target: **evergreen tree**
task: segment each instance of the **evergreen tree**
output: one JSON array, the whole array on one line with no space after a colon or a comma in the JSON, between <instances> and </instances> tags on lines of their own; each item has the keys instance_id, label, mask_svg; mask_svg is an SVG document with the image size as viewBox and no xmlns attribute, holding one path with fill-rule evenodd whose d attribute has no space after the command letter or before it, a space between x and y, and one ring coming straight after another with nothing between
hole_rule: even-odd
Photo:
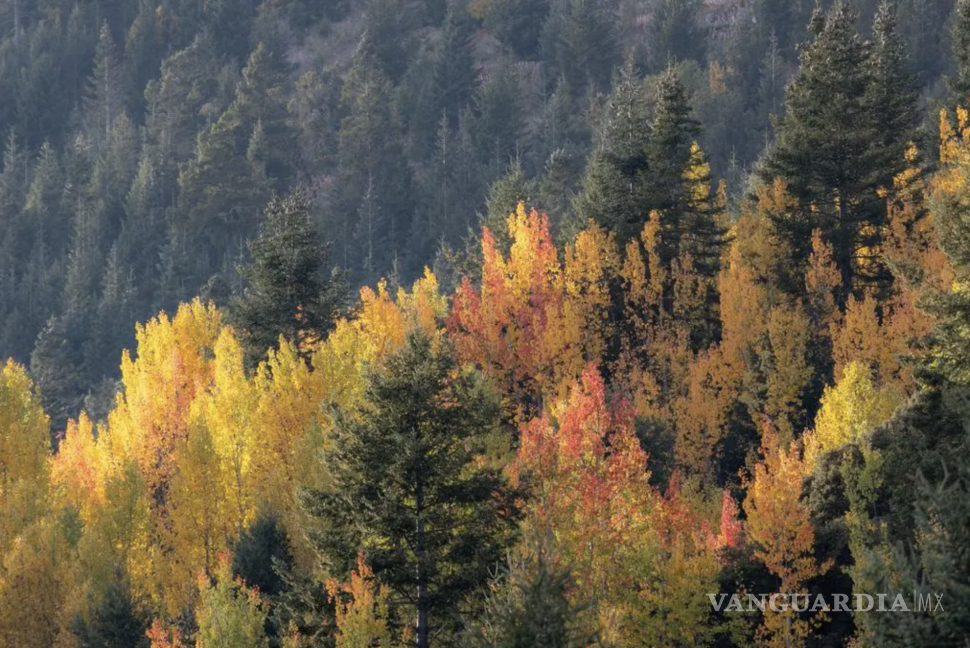
<instances>
[{"instance_id":1,"label":"evergreen tree","mask_svg":"<svg viewBox=\"0 0 970 648\"><path fill-rule=\"evenodd\" d=\"M492 184L485 199L486 208L485 213L479 216L479 224L480 228L488 227L495 240L497 249L507 255L511 241L509 237L507 222L511 214L515 213L519 202L524 202L528 205L534 205L536 192L535 183L526 177L520 161L516 159L512 163L507 173Z\"/></svg>"},{"instance_id":2,"label":"evergreen tree","mask_svg":"<svg viewBox=\"0 0 970 648\"><path fill-rule=\"evenodd\" d=\"M518 55L527 58L532 58L537 52L543 24L549 11L549 0L494 0L488 4L487 12L483 18L484 25L488 32L493 35Z\"/></svg>"},{"instance_id":3,"label":"evergreen tree","mask_svg":"<svg viewBox=\"0 0 970 648\"><path fill-rule=\"evenodd\" d=\"M232 303L231 317L246 345L247 355L251 365L263 357L268 349L275 348L281 336L300 345L307 360L310 351L305 345L324 338L334 323L342 297L339 278L324 275L328 272L329 246L322 241L312 221L307 197L299 190L286 197L274 197L266 207L259 235L249 245L252 262L239 270L249 283L249 288Z\"/></svg>"},{"instance_id":4,"label":"evergreen tree","mask_svg":"<svg viewBox=\"0 0 970 648\"><path fill-rule=\"evenodd\" d=\"M500 559L509 542L516 519L515 494L508 489L499 471L480 463L487 439L497 430L499 408L479 377L458 366L443 341L412 333L404 349L387 360L386 369L371 373L363 416L343 417L334 433L334 449L327 462L334 481L331 491L308 493L304 499L308 511L327 531L313 535L314 546L333 573L347 573L354 566L360 549L377 578L391 588L396 604L414 614L417 648L428 648L431 634L459 623L452 615L467 605L467 598L485 584L491 566Z\"/></svg>"},{"instance_id":5,"label":"evergreen tree","mask_svg":"<svg viewBox=\"0 0 970 648\"><path fill-rule=\"evenodd\" d=\"M962 105L966 105L970 99L970 0L957 0L952 26L951 37L952 56L954 67L953 74L947 79L949 88L953 96L952 99Z\"/></svg>"},{"instance_id":6,"label":"evergreen tree","mask_svg":"<svg viewBox=\"0 0 970 648\"><path fill-rule=\"evenodd\" d=\"M72 629L79 642L79 648L148 648L149 642L146 633L148 626L148 619L146 614L135 602L127 579L117 577L106 587L89 618L79 617L75 619Z\"/></svg>"},{"instance_id":7,"label":"evergreen tree","mask_svg":"<svg viewBox=\"0 0 970 648\"><path fill-rule=\"evenodd\" d=\"M433 78L437 108L447 116L451 127L455 126L460 112L474 92L476 81L476 73L472 50L471 40L474 33L474 25L459 4L453 4L449 8L442 31L440 49L435 59L433 71Z\"/></svg>"},{"instance_id":8,"label":"evergreen tree","mask_svg":"<svg viewBox=\"0 0 970 648\"><path fill-rule=\"evenodd\" d=\"M255 519L251 525L242 532L234 547L232 573L243 580L250 587L258 588L261 594L272 597L280 593L286 587L282 574L292 568L292 557L288 540L285 531L276 517L268 514L262 514Z\"/></svg>"},{"instance_id":9,"label":"evergreen tree","mask_svg":"<svg viewBox=\"0 0 970 648\"><path fill-rule=\"evenodd\" d=\"M96 51L94 68L87 82L87 87L83 102L88 135L92 138L96 146L109 138L115 120L126 105L126 89L121 62L111 31L106 21L102 26Z\"/></svg>"},{"instance_id":10,"label":"evergreen tree","mask_svg":"<svg viewBox=\"0 0 970 648\"><path fill-rule=\"evenodd\" d=\"M504 172L513 158L523 158L524 149L525 117L519 85L519 80L514 70L507 66L503 66L495 71L491 77L480 87L474 99L475 120L473 126L476 146L487 179L494 179Z\"/></svg>"},{"instance_id":11,"label":"evergreen tree","mask_svg":"<svg viewBox=\"0 0 970 648\"><path fill-rule=\"evenodd\" d=\"M596 644L595 638L582 631L579 620L584 609L571 603L568 594L574 584L568 570L556 565L548 549L540 547L534 556L508 561L494 581L491 592L486 601L486 615L480 633L472 636L472 645L478 648L580 648Z\"/></svg>"},{"instance_id":12,"label":"evergreen tree","mask_svg":"<svg viewBox=\"0 0 970 648\"><path fill-rule=\"evenodd\" d=\"M378 198L380 220L373 228L383 237L383 244L374 246L371 261L377 272L386 271L400 251L398 244L410 227L412 214L411 191L412 180L409 168L405 163L400 124L395 109L392 84L371 53L369 41L366 36L358 46L353 65L346 78L342 94L342 105L346 115L341 122L339 133L337 181L340 195L336 207L327 211L342 220L334 229L339 233L338 243L350 250L354 240L354 229L349 224L362 205L369 186ZM355 254L346 261L354 260L352 269L359 270L363 255Z\"/></svg>"},{"instance_id":13,"label":"evergreen tree","mask_svg":"<svg viewBox=\"0 0 970 648\"><path fill-rule=\"evenodd\" d=\"M688 224L685 218L689 205L691 190L685 185L684 174L691 161L693 146L700 132L700 124L694 117L687 90L676 71L671 66L661 77L658 85L650 138L647 149L649 209L660 211L662 232L661 259L668 264L679 252L681 236Z\"/></svg>"},{"instance_id":14,"label":"evergreen tree","mask_svg":"<svg viewBox=\"0 0 970 648\"><path fill-rule=\"evenodd\" d=\"M198 137L195 158L181 168L179 176L179 212L193 238L201 260L200 266L205 275L195 279L200 284L213 272L223 268L231 254L255 228L260 206L265 203L273 189L284 189L289 178L296 136L288 125L282 92L283 72L274 54L260 43L251 54L236 89L233 101L212 126Z\"/></svg>"},{"instance_id":15,"label":"evergreen tree","mask_svg":"<svg viewBox=\"0 0 970 648\"><path fill-rule=\"evenodd\" d=\"M874 162L879 176L876 181L880 187L888 189L893 186L893 179L907 167L905 150L913 140L921 120L918 96L912 74L908 70L908 59L905 45L898 31L895 6L887 0L883 0L877 9L873 29L873 45L870 57L871 78L866 101L879 138L871 143Z\"/></svg>"},{"instance_id":16,"label":"evergreen tree","mask_svg":"<svg viewBox=\"0 0 970 648\"><path fill-rule=\"evenodd\" d=\"M609 82L609 75L618 62L618 54L609 7L603 0L553 0L551 9L544 25L540 43L543 59L551 66L551 79L566 78L574 92L581 95L588 89L604 90Z\"/></svg>"},{"instance_id":17,"label":"evergreen tree","mask_svg":"<svg viewBox=\"0 0 970 648\"><path fill-rule=\"evenodd\" d=\"M661 0L653 21L654 68L659 69L666 65L687 60L703 62L705 58L705 48L707 40L699 24L699 11L702 5L701 0Z\"/></svg>"},{"instance_id":18,"label":"evergreen tree","mask_svg":"<svg viewBox=\"0 0 970 648\"><path fill-rule=\"evenodd\" d=\"M871 86L870 45L856 32L856 18L845 2L838 1L825 17L817 10L812 22L813 40L801 53L801 68L787 90L785 117L780 123L776 141L759 173L767 183L778 177L786 180L788 190L801 206L796 214L774 221L779 233L792 249L797 268L808 259L812 231L818 228L833 246L835 261L842 275L842 301L848 291L860 289L863 284L886 279L884 268L878 261L863 263L864 250L878 243L879 228L885 221L885 204L876 191L884 174L874 153L875 143L881 134L866 101Z\"/></svg>"},{"instance_id":19,"label":"evergreen tree","mask_svg":"<svg viewBox=\"0 0 970 648\"><path fill-rule=\"evenodd\" d=\"M33 380L42 390L46 412L51 416L51 431L55 437L64 430L68 419L76 416L80 408L84 386L82 346L84 330L78 330L78 317L72 313L61 317L51 317L38 335L30 356L30 373ZM52 439L52 447L56 447L56 439Z\"/></svg>"},{"instance_id":20,"label":"evergreen tree","mask_svg":"<svg viewBox=\"0 0 970 648\"><path fill-rule=\"evenodd\" d=\"M593 154L588 164L581 192L575 203L575 210L583 225L588 220L592 220L617 234L619 241L625 241L639 235L648 217L651 204L649 188L651 170L649 162L650 132L651 125L645 88L631 56L618 72L607 106L608 113L601 148Z\"/></svg>"}]
</instances>

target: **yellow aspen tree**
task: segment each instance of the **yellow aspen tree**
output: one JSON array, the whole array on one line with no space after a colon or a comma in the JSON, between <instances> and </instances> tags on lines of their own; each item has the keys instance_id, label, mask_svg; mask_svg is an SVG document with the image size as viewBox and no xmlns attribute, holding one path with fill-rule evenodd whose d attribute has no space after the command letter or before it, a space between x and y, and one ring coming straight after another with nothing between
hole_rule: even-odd
<instances>
[{"instance_id":1,"label":"yellow aspen tree","mask_svg":"<svg viewBox=\"0 0 970 648\"><path fill-rule=\"evenodd\" d=\"M443 322L448 313L448 300L446 296L441 294L437 278L429 268L425 267L423 276L415 281L410 292L399 287L396 299L398 305L404 312L408 321L408 330L416 329L429 336L433 336L438 332L439 324Z\"/></svg>"},{"instance_id":2,"label":"yellow aspen tree","mask_svg":"<svg viewBox=\"0 0 970 648\"><path fill-rule=\"evenodd\" d=\"M460 359L473 363L495 380L503 391L507 413L513 417L535 411L544 394L556 396L562 386L580 375L584 366L582 344L582 318L566 308L562 268L550 234L548 218L534 210L528 213L521 202L516 212L508 218L508 228L511 244L507 259L497 248L493 235L487 228L483 230L481 286L477 289L466 276L453 297L448 329Z\"/></svg>"},{"instance_id":3,"label":"yellow aspen tree","mask_svg":"<svg viewBox=\"0 0 970 648\"><path fill-rule=\"evenodd\" d=\"M830 561L820 564L814 557L815 534L808 507L802 500L802 484L808 468L794 449L784 450L776 433L767 423L763 428L762 445L763 460L754 466L753 475L746 480L747 494L743 507L747 515L746 534L755 547L754 555L778 581L775 594L781 596L774 607L767 604L762 623L756 633L759 646L775 648L799 648L805 645L809 636L824 620L821 614L802 618L791 606L793 595L808 595L807 585L812 579L825 573L831 566Z\"/></svg>"},{"instance_id":4,"label":"yellow aspen tree","mask_svg":"<svg viewBox=\"0 0 970 648\"><path fill-rule=\"evenodd\" d=\"M389 648L394 645L392 631L389 625L389 603L390 593L386 586L377 583L371 570L364 561L362 552L358 555L357 568L350 573L350 581L342 584L333 579L328 580L326 585L329 598L335 606L336 648Z\"/></svg>"},{"instance_id":5,"label":"yellow aspen tree","mask_svg":"<svg viewBox=\"0 0 970 648\"><path fill-rule=\"evenodd\" d=\"M720 567L716 557L714 540L707 523L682 492L682 479L675 473L665 495L658 502L651 515L651 530L635 542L639 552L634 560L636 584L623 599L626 603L625 619L620 632L620 643L625 646L654 647L705 646L713 640L713 628L709 625L710 605L706 592L716 591L716 578Z\"/></svg>"},{"instance_id":6,"label":"yellow aspen tree","mask_svg":"<svg viewBox=\"0 0 970 648\"><path fill-rule=\"evenodd\" d=\"M32 523L8 543L2 545L3 554L0 560L0 646L23 648L51 648L61 645L70 637L68 630L73 606L78 603L69 599L73 591L71 572L76 563L76 556L68 541L64 528L53 516L49 515Z\"/></svg>"},{"instance_id":7,"label":"yellow aspen tree","mask_svg":"<svg viewBox=\"0 0 970 648\"><path fill-rule=\"evenodd\" d=\"M717 457L717 447L725 432L728 412L737 393L722 381L729 373L722 370L723 361L719 348L708 351L702 352L689 362L686 393L675 401L673 407L676 429L675 451L678 463L688 474L703 477L712 474Z\"/></svg>"},{"instance_id":8,"label":"yellow aspen tree","mask_svg":"<svg viewBox=\"0 0 970 648\"><path fill-rule=\"evenodd\" d=\"M880 390L874 384L870 376L870 370L864 363L850 362L843 368L840 378L834 386L826 387L821 400L821 407L816 416L814 428L814 439L821 453L847 444L860 442L875 428L887 420L902 401L902 395L890 386Z\"/></svg>"},{"instance_id":9,"label":"yellow aspen tree","mask_svg":"<svg viewBox=\"0 0 970 648\"><path fill-rule=\"evenodd\" d=\"M68 420L63 439L59 442L58 453L51 458L51 479L56 498L61 506L68 506L78 511L85 522L90 522L96 509L104 504L106 483L112 471L109 458L105 456L104 448L98 446L93 423L85 412L81 412L77 420Z\"/></svg>"},{"instance_id":10,"label":"yellow aspen tree","mask_svg":"<svg viewBox=\"0 0 970 648\"><path fill-rule=\"evenodd\" d=\"M192 424L177 448L178 470L170 482L166 521L160 528L160 535L169 552L156 566L156 577L164 587L167 611L173 617L194 603L193 575L200 573L212 575L216 566L218 552L225 551L232 537L227 532L224 509L227 503L221 497L222 467L209 430L202 421Z\"/></svg>"},{"instance_id":11,"label":"yellow aspen tree","mask_svg":"<svg viewBox=\"0 0 970 648\"><path fill-rule=\"evenodd\" d=\"M134 360L126 350L121 358L122 390L118 396L116 405L108 417L108 431L111 454L121 458L131 457L137 461L145 482L158 506L164 506L168 483L177 468L175 448L186 435L191 407L196 397L210 387L214 374L213 348L221 327L221 318L217 310L197 300L190 304L183 304L172 319L163 313L145 325L138 325L136 334L137 354Z\"/></svg>"},{"instance_id":12,"label":"yellow aspen tree","mask_svg":"<svg viewBox=\"0 0 970 648\"><path fill-rule=\"evenodd\" d=\"M774 301L780 292L784 292L782 284L790 277L792 263L792 251L784 240L777 235L775 222L782 221L794 215L798 208L798 201L788 193L784 179L776 178L769 184L759 184L754 191L754 199L742 203L739 218L730 233L739 254L751 271L756 282L765 288L769 301Z\"/></svg>"},{"instance_id":13,"label":"yellow aspen tree","mask_svg":"<svg viewBox=\"0 0 970 648\"><path fill-rule=\"evenodd\" d=\"M814 325L818 330L826 332L835 324L839 317L836 300L836 296L841 286L841 275L834 261L832 245L823 239L821 231L817 229L812 232L811 244L812 250L805 278L807 309Z\"/></svg>"},{"instance_id":14,"label":"yellow aspen tree","mask_svg":"<svg viewBox=\"0 0 970 648\"><path fill-rule=\"evenodd\" d=\"M954 276L950 260L939 247L939 237L932 211L928 207L928 196L931 191L918 164L918 150L911 143L906 152L907 167L894 178L892 190L886 192L888 224L884 239L885 255L892 265L895 277L906 289L920 291L930 288L937 290L948 289Z\"/></svg>"},{"instance_id":15,"label":"yellow aspen tree","mask_svg":"<svg viewBox=\"0 0 970 648\"><path fill-rule=\"evenodd\" d=\"M555 542L564 563L570 565L576 584L575 595L604 605L593 614L609 613L611 601L617 601L633 587L632 558L629 553L649 529L649 514L656 498L648 483L647 458L634 433L632 410L623 402L607 405L605 385L597 370L591 366L583 373L582 381L574 383L566 396L553 404L550 411L522 426L518 456L510 468L514 478L520 479L528 476L533 489L529 513L538 538L549 534Z\"/></svg>"},{"instance_id":16,"label":"yellow aspen tree","mask_svg":"<svg viewBox=\"0 0 970 648\"><path fill-rule=\"evenodd\" d=\"M256 406L253 416L253 434L252 477L258 488L255 498L257 507L266 506L271 511L278 513L292 542L295 556L301 565L309 566L310 555L302 536L303 515L297 500L298 488L325 488L329 480L321 461L321 452L325 450L326 413L320 409L325 387L320 378L308 367L292 344L284 342L278 350L270 352L266 363L261 365L254 379Z\"/></svg>"},{"instance_id":17,"label":"yellow aspen tree","mask_svg":"<svg viewBox=\"0 0 970 648\"><path fill-rule=\"evenodd\" d=\"M247 377L244 366L244 349L230 329L224 328L217 339L214 348L214 369L213 384L192 412L192 423L207 431L217 460L220 479L217 492L223 509L225 532L234 536L239 534L254 517L256 485L252 473L252 463L255 444L253 418L257 401L251 382Z\"/></svg>"},{"instance_id":18,"label":"yellow aspen tree","mask_svg":"<svg viewBox=\"0 0 970 648\"><path fill-rule=\"evenodd\" d=\"M578 234L574 242L566 246L563 266L564 287L566 295L565 306L571 316L581 319L581 343L584 359L588 362L597 362L602 359L607 344L613 334L613 324L610 320L610 310L612 303L610 289L619 271L619 256L614 235L605 231L593 222L589 227Z\"/></svg>"},{"instance_id":19,"label":"yellow aspen tree","mask_svg":"<svg viewBox=\"0 0 970 648\"><path fill-rule=\"evenodd\" d=\"M42 408L39 396L23 367L9 360L0 368L0 552L11 544L19 533L46 512L49 476L48 460L50 453L50 422Z\"/></svg>"},{"instance_id":20,"label":"yellow aspen tree","mask_svg":"<svg viewBox=\"0 0 970 648\"><path fill-rule=\"evenodd\" d=\"M184 643L181 631L176 627L172 627L165 625L162 621L155 619L146 634L150 644L150 648L188 648L186 643Z\"/></svg>"}]
</instances>

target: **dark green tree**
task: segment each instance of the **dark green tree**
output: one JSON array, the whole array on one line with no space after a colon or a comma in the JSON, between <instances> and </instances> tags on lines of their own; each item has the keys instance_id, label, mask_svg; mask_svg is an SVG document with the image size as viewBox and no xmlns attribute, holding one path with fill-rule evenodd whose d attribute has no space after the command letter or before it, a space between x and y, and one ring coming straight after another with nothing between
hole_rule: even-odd
<instances>
[{"instance_id":1,"label":"dark green tree","mask_svg":"<svg viewBox=\"0 0 970 648\"><path fill-rule=\"evenodd\" d=\"M588 163L581 190L573 206L582 227L589 219L616 233L619 240L623 242L639 234L648 217L651 203L649 176L651 172L649 159L651 120L648 107L648 99L643 81L638 74L634 60L630 57L616 75L614 87L606 106L606 120L600 148L594 152Z\"/></svg>"},{"instance_id":2,"label":"dark green tree","mask_svg":"<svg viewBox=\"0 0 970 648\"><path fill-rule=\"evenodd\" d=\"M550 67L550 79L567 78L571 89L580 96L588 90L605 90L608 86L612 70L618 63L619 52L614 32L614 23L610 5L603 0L553 0L549 14L543 27L540 42L542 57Z\"/></svg>"},{"instance_id":3,"label":"dark green tree","mask_svg":"<svg viewBox=\"0 0 970 648\"><path fill-rule=\"evenodd\" d=\"M872 145L879 176L876 181L882 187L891 188L895 176L906 168L905 150L913 140L922 119L914 77L908 70L907 48L898 30L895 6L887 0L883 0L878 7L873 25L873 44L869 62L871 77L867 100L868 107L879 137Z\"/></svg>"},{"instance_id":4,"label":"dark green tree","mask_svg":"<svg viewBox=\"0 0 970 648\"><path fill-rule=\"evenodd\" d=\"M116 119L125 108L127 87L119 54L108 25L104 23L101 28L98 44L95 53L94 69L88 79L83 102L87 134L91 137L96 146L109 138Z\"/></svg>"},{"instance_id":5,"label":"dark green tree","mask_svg":"<svg viewBox=\"0 0 970 648\"><path fill-rule=\"evenodd\" d=\"M266 207L258 236L248 244L253 261L239 270L249 285L231 304L230 318L244 341L250 366L263 358L268 350L277 346L280 336L299 344L307 360L309 352L301 343L322 339L332 327L343 297L340 279L332 274L329 267L329 245L321 239L311 218L309 202L301 190L284 197L275 196Z\"/></svg>"},{"instance_id":6,"label":"dark green tree","mask_svg":"<svg viewBox=\"0 0 970 648\"><path fill-rule=\"evenodd\" d=\"M244 580L249 587L257 587L260 593L273 598L285 589L286 585L282 575L292 568L292 557L286 533L279 520L271 514L261 514L242 533L233 548L233 573Z\"/></svg>"},{"instance_id":7,"label":"dark green tree","mask_svg":"<svg viewBox=\"0 0 970 648\"><path fill-rule=\"evenodd\" d=\"M149 644L146 634L149 624L149 615L139 607L133 597L130 586L124 577L116 577L107 586L96 603L89 618L79 617L74 620L72 630L78 640L80 648L146 648Z\"/></svg>"},{"instance_id":8,"label":"dark green tree","mask_svg":"<svg viewBox=\"0 0 970 648\"><path fill-rule=\"evenodd\" d=\"M330 491L306 493L303 500L309 514L321 524L322 532L310 536L318 553L332 573L345 574L353 567L358 551L362 549L377 578L391 588L396 603L415 616L416 647L429 648L432 633L458 628L457 614L466 609L470 599L487 581L490 568L500 561L511 540L518 516L513 493L499 470L480 463L488 439L498 431L499 407L479 376L459 366L443 341L412 333L404 349L389 359L385 369L371 373L362 415L342 418L334 431L334 449L327 459L334 486Z\"/></svg>"},{"instance_id":9,"label":"dark green tree","mask_svg":"<svg viewBox=\"0 0 970 648\"><path fill-rule=\"evenodd\" d=\"M657 88L651 135L647 148L647 162L649 169L647 177L649 199L648 210L660 210L662 232L660 253L663 261L669 264L680 252L680 243L684 230L688 227L687 214L694 199L690 187L685 183L684 174L691 162L692 147L701 131L700 124L694 116L687 89L674 69L670 67L660 78Z\"/></svg>"},{"instance_id":10,"label":"dark green tree","mask_svg":"<svg viewBox=\"0 0 970 648\"><path fill-rule=\"evenodd\" d=\"M568 570L555 564L553 557L543 541L535 553L525 558L509 559L495 578L486 602L482 630L471 635L471 645L477 648L581 648L596 644L596 638L582 631L580 621L586 608L572 604L568 595L574 585Z\"/></svg>"},{"instance_id":11,"label":"dark green tree","mask_svg":"<svg viewBox=\"0 0 970 648\"><path fill-rule=\"evenodd\" d=\"M345 114L339 129L337 187L339 194L335 206L326 212L338 221L332 224L336 242L341 248L343 265L353 271L362 271L363 251L355 237L354 221L369 189L377 197L380 221L375 224L375 231L380 232L383 243L372 248L371 266L378 273L387 272L396 256L405 252L400 243L409 231L412 217L412 179L409 167L404 161L403 139L394 99L393 85L376 61L366 35L357 48L353 66L346 76L342 94L342 108Z\"/></svg>"},{"instance_id":12,"label":"dark green tree","mask_svg":"<svg viewBox=\"0 0 970 648\"><path fill-rule=\"evenodd\" d=\"M705 60L707 38L699 23L699 11L703 4L701 0L661 0L653 21L653 50L654 68L659 69L677 62L689 60L700 62Z\"/></svg>"},{"instance_id":13,"label":"dark green tree","mask_svg":"<svg viewBox=\"0 0 970 648\"><path fill-rule=\"evenodd\" d=\"M515 212L520 201L526 203L527 210L535 205L536 191L535 182L526 177L520 161L516 159L511 164L506 174L498 179L490 186L485 201L485 213L479 215L479 228L488 227L493 235L498 249L507 255L511 242L509 236L507 223L509 216Z\"/></svg>"},{"instance_id":14,"label":"dark green tree","mask_svg":"<svg viewBox=\"0 0 970 648\"><path fill-rule=\"evenodd\" d=\"M825 239L833 244L835 261L841 271L843 291L851 291L874 281L886 280L884 268L877 262L863 266L860 262L865 249L878 243L879 228L886 220L885 204L876 191L883 176L875 151L875 143L883 137L866 100L871 88L870 45L857 31L855 15L846 3L839 0L825 16L817 9L812 25L814 39L801 51L801 68L787 89L785 118L780 122L776 141L759 171L762 179L770 183L776 176L784 179L792 196L799 201L800 209L792 217L777 220L775 228L792 249L797 268L808 258L812 231L820 228Z\"/></svg>"},{"instance_id":15,"label":"dark green tree","mask_svg":"<svg viewBox=\"0 0 970 648\"><path fill-rule=\"evenodd\" d=\"M970 99L970 0L957 0L952 24L951 41L953 65L954 69L952 74L947 79L949 88L953 96L952 99L964 106Z\"/></svg>"}]
</instances>

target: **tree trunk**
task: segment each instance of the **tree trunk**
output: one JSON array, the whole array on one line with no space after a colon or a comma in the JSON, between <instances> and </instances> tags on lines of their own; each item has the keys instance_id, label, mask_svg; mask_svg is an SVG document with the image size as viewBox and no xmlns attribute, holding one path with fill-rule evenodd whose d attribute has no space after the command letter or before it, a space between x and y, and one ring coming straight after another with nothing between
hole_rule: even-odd
<instances>
[{"instance_id":1,"label":"tree trunk","mask_svg":"<svg viewBox=\"0 0 970 648\"><path fill-rule=\"evenodd\" d=\"M418 558L416 571L418 584L417 599L417 618L416 622L417 638L416 648L429 648L428 616L426 607L427 589L424 566L425 558L425 546L423 512L423 480L419 477L416 489L416 542Z\"/></svg>"}]
</instances>

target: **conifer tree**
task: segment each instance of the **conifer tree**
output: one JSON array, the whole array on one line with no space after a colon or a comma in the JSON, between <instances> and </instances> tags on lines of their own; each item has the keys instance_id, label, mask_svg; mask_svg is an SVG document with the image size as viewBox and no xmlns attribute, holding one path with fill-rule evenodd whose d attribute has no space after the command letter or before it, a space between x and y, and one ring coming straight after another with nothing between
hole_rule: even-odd
<instances>
[{"instance_id":1,"label":"conifer tree","mask_svg":"<svg viewBox=\"0 0 970 648\"><path fill-rule=\"evenodd\" d=\"M952 56L954 64L954 72L947 80L954 101L965 106L970 100L970 0L957 0L951 30L951 38Z\"/></svg>"},{"instance_id":2,"label":"conifer tree","mask_svg":"<svg viewBox=\"0 0 970 648\"><path fill-rule=\"evenodd\" d=\"M630 57L617 73L607 107L608 113L601 150L594 152L588 163L580 194L576 198L574 207L583 227L586 221L591 220L616 233L619 241L624 242L639 235L648 217L651 201L648 186L650 174L648 151L650 144L650 121L647 98L643 82L637 72L634 59Z\"/></svg>"},{"instance_id":3,"label":"conifer tree","mask_svg":"<svg viewBox=\"0 0 970 648\"><path fill-rule=\"evenodd\" d=\"M800 202L798 212L790 218L776 219L775 224L781 236L791 246L796 264L800 267L808 257L812 231L818 228L833 248L835 262L841 273L843 291L852 291L864 284L885 279L884 266L877 260L866 258L866 249L878 243L879 229L886 219L885 204L876 191L885 174L875 154L875 144L882 135L866 100L871 85L870 44L856 31L856 17L846 2L839 0L825 16L818 7L812 21L813 41L801 52L801 68L787 90L785 118L781 121L776 141L759 173L765 182L780 177L786 181L789 193Z\"/></svg>"},{"instance_id":4,"label":"conifer tree","mask_svg":"<svg viewBox=\"0 0 970 648\"><path fill-rule=\"evenodd\" d=\"M668 264L679 253L681 237L687 225L686 218L690 196L684 181L684 174L690 165L694 142L700 133L700 125L693 115L687 89L671 66L662 76L658 85L650 138L647 150L647 158L650 171L648 175L650 200L648 208L660 211L662 229L660 257Z\"/></svg>"},{"instance_id":5,"label":"conifer tree","mask_svg":"<svg viewBox=\"0 0 970 648\"><path fill-rule=\"evenodd\" d=\"M659 69L666 65L687 60L693 60L700 63L704 61L705 55L706 38L699 24L699 14L702 4L699 0L661 0L653 22L654 50L653 55L655 68Z\"/></svg>"},{"instance_id":6,"label":"conifer tree","mask_svg":"<svg viewBox=\"0 0 970 648\"><path fill-rule=\"evenodd\" d=\"M377 63L366 34L356 50L353 66L346 77L342 92L342 106L346 115L341 122L338 138L338 182L340 197L332 211L337 218L347 219L358 213L369 187L377 197L380 217L374 229L382 234L382 244L374 246L371 264L379 273L390 268L395 257L400 252L399 243L409 230L412 216L410 189L413 181L407 164L388 162L404 160L402 136L393 96L393 84ZM351 248L354 242L354 228L348 225L335 228L340 234L336 244ZM355 262L351 270L359 270L360 266ZM352 258L362 260L362 255L354 254Z\"/></svg>"},{"instance_id":7,"label":"conifer tree","mask_svg":"<svg viewBox=\"0 0 970 648\"><path fill-rule=\"evenodd\" d=\"M899 32L895 6L887 0L883 0L878 7L873 26L873 43L869 63L871 78L866 101L878 133L870 151L877 169L877 185L888 190L892 188L894 178L907 167L906 150L914 138L921 121L918 98L912 74L908 70L908 58L905 44Z\"/></svg>"},{"instance_id":8,"label":"conifer tree","mask_svg":"<svg viewBox=\"0 0 970 648\"><path fill-rule=\"evenodd\" d=\"M119 55L107 21L102 25L95 55L94 68L88 80L83 104L88 133L97 145L108 138L116 119L126 104L126 89Z\"/></svg>"},{"instance_id":9,"label":"conifer tree","mask_svg":"<svg viewBox=\"0 0 970 648\"><path fill-rule=\"evenodd\" d=\"M360 549L377 578L392 590L392 604L413 615L417 648L428 648L433 633L456 625L452 613L465 607L467 597L487 582L490 567L503 556L516 518L514 495L499 472L478 462L498 422L498 405L477 375L459 367L444 342L412 333L405 348L388 359L385 368L370 375L363 416L342 418L334 434L335 447L327 463L334 482L331 491L308 493L304 498L307 511L327 528L313 537L314 545L332 573L346 574L354 565Z\"/></svg>"},{"instance_id":10,"label":"conifer tree","mask_svg":"<svg viewBox=\"0 0 970 648\"><path fill-rule=\"evenodd\" d=\"M266 208L259 234L249 245L253 261L240 271L250 284L245 292L236 298L231 309L231 317L245 343L249 363L253 365L265 356L268 349L276 348L281 336L299 345L305 360L309 358L311 344L324 338L333 325L342 297L339 279L328 272L329 245L322 240L311 219L309 202L301 190L285 197L274 197Z\"/></svg>"}]
</instances>

